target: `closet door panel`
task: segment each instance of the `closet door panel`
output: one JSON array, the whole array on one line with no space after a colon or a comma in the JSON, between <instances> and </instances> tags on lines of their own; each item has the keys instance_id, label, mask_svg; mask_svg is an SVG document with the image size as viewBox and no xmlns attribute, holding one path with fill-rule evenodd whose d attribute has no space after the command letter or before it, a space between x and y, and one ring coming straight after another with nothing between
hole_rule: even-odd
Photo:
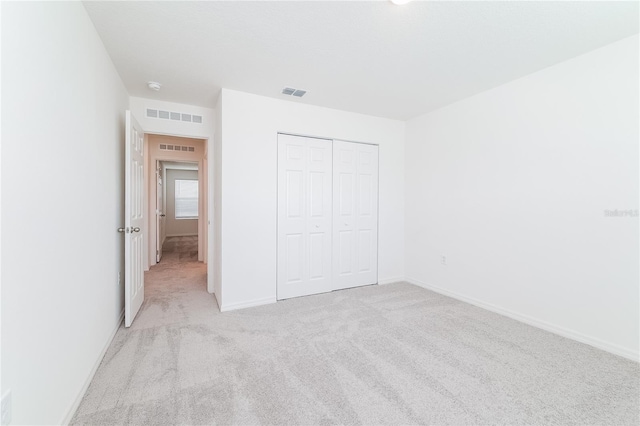
<instances>
[{"instance_id":1,"label":"closet door panel","mask_svg":"<svg viewBox=\"0 0 640 426\"><path fill-rule=\"evenodd\" d=\"M340 289L377 283L377 224L378 202L378 146L339 141L334 141L334 186L333 195L334 199L333 236L334 289Z\"/></svg>"},{"instance_id":2,"label":"closet door panel","mask_svg":"<svg viewBox=\"0 0 640 426\"><path fill-rule=\"evenodd\" d=\"M277 298L282 299L332 291L331 242L332 200L332 144L329 140L283 135L278 135L278 213L277 236Z\"/></svg>"}]
</instances>

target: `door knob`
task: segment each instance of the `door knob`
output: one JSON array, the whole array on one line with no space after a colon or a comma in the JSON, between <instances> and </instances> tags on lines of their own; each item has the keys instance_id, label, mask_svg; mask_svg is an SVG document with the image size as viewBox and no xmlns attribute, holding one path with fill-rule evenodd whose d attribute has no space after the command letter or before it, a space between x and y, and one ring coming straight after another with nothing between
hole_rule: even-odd
<instances>
[{"instance_id":1,"label":"door knob","mask_svg":"<svg viewBox=\"0 0 640 426\"><path fill-rule=\"evenodd\" d=\"M132 228L131 232L133 233L134 232L140 232L140 228L139 227L136 227Z\"/></svg>"},{"instance_id":2,"label":"door knob","mask_svg":"<svg viewBox=\"0 0 640 426\"><path fill-rule=\"evenodd\" d=\"M162 214L159 216L164 217L166 216L166 214Z\"/></svg>"},{"instance_id":3,"label":"door knob","mask_svg":"<svg viewBox=\"0 0 640 426\"><path fill-rule=\"evenodd\" d=\"M125 232L125 228L123 227L121 227L117 229L118 232L123 233Z\"/></svg>"}]
</instances>

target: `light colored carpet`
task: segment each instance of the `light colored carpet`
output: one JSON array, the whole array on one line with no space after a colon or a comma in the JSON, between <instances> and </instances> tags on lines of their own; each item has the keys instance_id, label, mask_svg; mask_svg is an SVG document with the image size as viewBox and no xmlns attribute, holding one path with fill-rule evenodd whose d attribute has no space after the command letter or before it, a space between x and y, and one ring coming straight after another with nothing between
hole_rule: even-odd
<instances>
[{"instance_id":1,"label":"light colored carpet","mask_svg":"<svg viewBox=\"0 0 640 426\"><path fill-rule=\"evenodd\" d=\"M360 288L289 300L272 305L219 314L213 296L206 293L204 264L167 259L146 275L146 300L132 327L118 332L71 424L213 424L326 425L330 424L531 425L639 425L640 371L639 364L405 283Z\"/></svg>"},{"instance_id":2,"label":"light colored carpet","mask_svg":"<svg viewBox=\"0 0 640 426\"><path fill-rule=\"evenodd\" d=\"M160 263L181 261L179 262L198 261L198 236L179 236L177 237L166 237L166 238L163 244L163 255Z\"/></svg>"}]
</instances>

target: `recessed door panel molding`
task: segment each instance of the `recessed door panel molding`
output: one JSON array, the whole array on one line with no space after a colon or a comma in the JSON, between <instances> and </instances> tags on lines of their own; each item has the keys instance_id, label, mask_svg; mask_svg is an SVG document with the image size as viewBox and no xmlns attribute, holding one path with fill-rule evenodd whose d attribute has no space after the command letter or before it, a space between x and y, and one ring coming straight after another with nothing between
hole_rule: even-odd
<instances>
[{"instance_id":1,"label":"recessed door panel molding","mask_svg":"<svg viewBox=\"0 0 640 426\"><path fill-rule=\"evenodd\" d=\"M372 239L372 231L367 229L358 231L358 260L359 258L358 267L359 267L358 272L361 273L366 272L370 272L372 267L371 263L372 255L371 251L373 248Z\"/></svg>"},{"instance_id":2,"label":"recessed door panel molding","mask_svg":"<svg viewBox=\"0 0 640 426\"><path fill-rule=\"evenodd\" d=\"M283 299L331 291L332 287L332 188L332 140L279 134L278 139L278 192L277 299Z\"/></svg>"},{"instance_id":3,"label":"recessed door panel molding","mask_svg":"<svg viewBox=\"0 0 640 426\"><path fill-rule=\"evenodd\" d=\"M378 205L378 146L334 140L333 145L335 156L333 167L334 184L333 191L334 204L333 229L333 278L334 290L377 283Z\"/></svg>"},{"instance_id":4,"label":"recessed door panel molding","mask_svg":"<svg viewBox=\"0 0 640 426\"><path fill-rule=\"evenodd\" d=\"M297 218L301 217L303 209L302 202L303 204L303 172L298 170L286 170L286 187L287 209L287 217L292 218Z\"/></svg>"},{"instance_id":5,"label":"recessed door panel molding","mask_svg":"<svg viewBox=\"0 0 640 426\"><path fill-rule=\"evenodd\" d=\"M303 252L303 241L302 234L297 234L293 233L287 235L286 240L287 240L285 257L287 262L287 274L286 279L287 283L302 282L303 272L301 259Z\"/></svg>"},{"instance_id":6,"label":"recessed door panel molding","mask_svg":"<svg viewBox=\"0 0 640 426\"><path fill-rule=\"evenodd\" d=\"M340 173L339 178L338 186L337 190L339 191L338 198L338 208L341 216L346 216L351 215L353 211L353 190L354 182L355 178L354 173Z\"/></svg>"},{"instance_id":7,"label":"recessed door panel molding","mask_svg":"<svg viewBox=\"0 0 640 426\"><path fill-rule=\"evenodd\" d=\"M359 184L359 216L372 216L374 211L375 206L373 204L373 196L372 198L373 190L373 176L367 173L363 173L358 176Z\"/></svg>"},{"instance_id":8,"label":"recessed door panel molding","mask_svg":"<svg viewBox=\"0 0 640 426\"><path fill-rule=\"evenodd\" d=\"M352 260L353 246L354 238L353 231L349 230L338 231L338 250L343 255L339 257L338 262L338 275L344 276L347 275L352 275L354 272L352 268L354 264Z\"/></svg>"},{"instance_id":9,"label":"recessed door panel molding","mask_svg":"<svg viewBox=\"0 0 640 426\"><path fill-rule=\"evenodd\" d=\"M314 171L309 174L310 180L310 189L309 193L310 199L310 217L322 217L325 213L326 195L327 189L330 189L330 185L327 185L326 179L329 177L323 172Z\"/></svg>"},{"instance_id":10,"label":"recessed door panel molding","mask_svg":"<svg viewBox=\"0 0 640 426\"><path fill-rule=\"evenodd\" d=\"M317 280L331 278L326 272L326 260L324 256L324 253L326 249L325 245L326 237L325 233L317 232L319 233L310 233L309 238L309 248L310 252L309 255L310 263L309 261L310 272L309 276L310 280Z\"/></svg>"}]
</instances>

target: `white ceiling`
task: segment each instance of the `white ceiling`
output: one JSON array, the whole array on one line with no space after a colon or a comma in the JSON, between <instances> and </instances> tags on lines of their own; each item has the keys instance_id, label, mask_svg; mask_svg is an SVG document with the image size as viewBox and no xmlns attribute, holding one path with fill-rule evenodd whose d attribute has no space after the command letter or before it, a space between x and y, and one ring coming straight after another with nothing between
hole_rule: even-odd
<instances>
[{"instance_id":1,"label":"white ceiling","mask_svg":"<svg viewBox=\"0 0 640 426\"><path fill-rule=\"evenodd\" d=\"M222 87L304 103L398 119L411 118L634 34L638 32L638 2L508 2L413 2L403 7L384 1L205 2L85 2L85 6L131 95L155 99L212 107ZM308 90L303 99L279 94L284 86ZM148 80L160 81L163 85L161 92L152 92L145 86Z\"/></svg>"}]
</instances>

